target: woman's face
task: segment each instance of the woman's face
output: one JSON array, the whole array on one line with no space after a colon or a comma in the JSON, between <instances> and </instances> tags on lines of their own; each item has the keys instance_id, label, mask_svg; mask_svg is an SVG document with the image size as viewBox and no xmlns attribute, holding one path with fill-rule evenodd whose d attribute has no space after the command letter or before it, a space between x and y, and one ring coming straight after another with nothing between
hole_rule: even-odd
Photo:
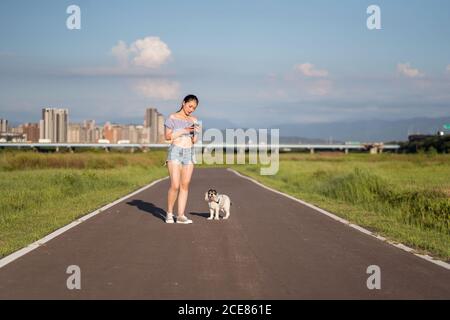
<instances>
[{"instance_id":1,"label":"woman's face","mask_svg":"<svg viewBox=\"0 0 450 320\"><path fill-rule=\"evenodd\" d=\"M183 106L184 112L188 115L189 115L193 112L194 112L197 107L197 104L195 100L191 100L191 101L184 103L186 102L183 102Z\"/></svg>"}]
</instances>

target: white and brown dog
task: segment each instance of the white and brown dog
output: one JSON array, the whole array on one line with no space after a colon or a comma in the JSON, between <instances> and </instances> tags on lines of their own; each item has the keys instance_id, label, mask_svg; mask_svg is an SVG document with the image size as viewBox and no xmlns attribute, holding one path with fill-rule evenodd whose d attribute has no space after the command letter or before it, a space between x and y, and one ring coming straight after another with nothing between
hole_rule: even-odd
<instances>
[{"instance_id":1,"label":"white and brown dog","mask_svg":"<svg viewBox=\"0 0 450 320\"><path fill-rule=\"evenodd\" d=\"M205 201L207 201L209 206L210 214L208 220L213 220L211 219L219 220L219 214L221 210L225 215L223 219L228 219L230 215L230 208L232 204L230 198L226 195L222 194L218 194L215 189L209 189L205 194Z\"/></svg>"}]
</instances>

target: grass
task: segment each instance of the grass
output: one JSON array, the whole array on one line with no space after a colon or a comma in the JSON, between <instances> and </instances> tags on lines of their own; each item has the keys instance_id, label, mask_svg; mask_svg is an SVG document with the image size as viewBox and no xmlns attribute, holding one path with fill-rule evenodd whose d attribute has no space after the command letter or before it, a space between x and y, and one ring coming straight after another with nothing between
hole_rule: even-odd
<instances>
[{"instance_id":1,"label":"grass","mask_svg":"<svg viewBox=\"0 0 450 320\"><path fill-rule=\"evenodd\" d=\"M216 165L220 167L231 167L267 185L323 208L354 223L365 227L392 240L404 243L423 253L427 253L445 260L450 261L450 155L414 155L384 154L380 155L327 153L318 154L285 153L280 155L280 169L275 176L260 176L259 165ZM167 175L167 169L163 166L165 154L163 150L145 153L97 152L42 154L25 151L4 151L0 152L0 255L4 256L37 240L66 224L155 180ZM207 167L211 165L200 165L197 167Z\"/></svg>"},{"instance_id":2,"label":"grass","mask_svg":"<svg viewBox=\"0 0 450 320\"><path fill-rule=\"evenodd\" d=\"M14 152L0 153L0 188L1 192L0 205L0 257L11 253L35 241L78 218L131 192L157 179L167 175L167 169L163 166L165 153L161 151L153 151L148 153L128 154L37 154L29 152Z\"/></svg>"},{"instance_id":3,"label":"grass","mask_svg":"<svg viewBox=\"0 0 450 320\"><path fill-rule=\"evenodd\" d=\"M346 155L335 153L310 155L304 154L280 154L280 170L275 176L260 176L258 166L244 165L233 165L235 169L267 185L323 208L354 223L365 227L392 240L404 243L414 248L419 252L429 254L450 261L450 180L450 157L446 155L406 155L386 154L382 155L352 154Z\"/></svg>"}]
</instances>

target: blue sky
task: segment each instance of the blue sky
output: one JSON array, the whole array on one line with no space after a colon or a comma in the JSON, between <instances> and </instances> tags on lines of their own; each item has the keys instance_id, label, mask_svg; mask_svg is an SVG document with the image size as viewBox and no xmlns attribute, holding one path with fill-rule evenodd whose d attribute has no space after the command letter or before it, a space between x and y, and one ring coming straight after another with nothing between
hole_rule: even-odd
<instances>
[{"instance_id":1,"label":"blue sky","mask_svg":"<svg viewBox=\"0 0 450 320\"><path fill-rule=\"evenodd\" d=\"M165 115L175 111L186 94L195 93L201 101L196 116L207 119L216 118L242 126L262 127L279 123L307 123L365 119L393 119L424 116L437 117L450 116L450 2L445 0L413 1L409 0L381 1L348 0L340 1L269 1L265 0L215 1L119 1L103 0L81 1L43 1L1 0L0 8L0 117L15 121L36 122L43 106L70 108L70 121L93 119L99 121L142 122L145 107L155 106ZM66 25L66 7L76 3L81 9L81 30L67 30ZM381 30L367 30L367 6L377 4L381 9Z\"/></svg>"}]
</instances>

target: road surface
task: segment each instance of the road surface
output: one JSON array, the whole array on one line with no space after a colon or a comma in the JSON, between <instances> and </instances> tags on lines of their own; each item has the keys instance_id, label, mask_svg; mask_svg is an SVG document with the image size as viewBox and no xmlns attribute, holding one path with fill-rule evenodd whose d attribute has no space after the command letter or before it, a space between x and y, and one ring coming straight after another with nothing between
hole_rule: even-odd
<instances>
[{"instance_id":1,"label":"road surface","mask_svg":"<svg viewBox=\"0 0 450 320\"><path fill-rule=\"evenodd\" d=\"M191 225L165 224L163 219L169 181L164 180L80 224L36 249L0 269L0 299L275 299L450 299L450 271L360 232L328 217L300 203L266 189L225 169L194 169L186 214L195 222ZM233 202L230 220L210 221L205 218L210 214L203 195L210 186L230 196ZM71 265L78 265L81 271L81 290L68 290L66 283L67 279L66 268ZM368 290L366 269L372 265L379 265L381 273L381 289Z\"/></svg>"}]
</instances>

